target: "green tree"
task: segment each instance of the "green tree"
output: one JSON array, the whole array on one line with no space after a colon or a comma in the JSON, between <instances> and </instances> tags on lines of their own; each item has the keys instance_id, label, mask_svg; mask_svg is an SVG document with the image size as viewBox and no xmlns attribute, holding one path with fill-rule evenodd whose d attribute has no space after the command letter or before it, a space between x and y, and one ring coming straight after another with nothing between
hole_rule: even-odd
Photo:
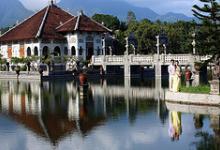
<instances>
[{"instance_id":1,"label":"green tree","mask_svg":"<svg viewBox=\"0 0 220 150\"><path fill-rule=\"evenodd\" d=\"M96 14L92 16L92 20L93 19L98 22L101 23L103 22L105 26L113 30L115 30L119 29L121 25L120 21L117 17L110 15L100 14Z\"/></svg>"},{"instance_id":2,"label":"green tree","mask_svg":"<svg viewBox=\"0 0 220 150\"><path fill-rule=\"evenodd\" d=\"M211 54L218 55L220 54L220 44L219 46L220 40L220 23L220 4L215 0L200 0L200 1L205 4L201 7L197 6L199 5L194 5L192 11L194 12L194 16L195 16L202 21L202 25L200 29L199 35L201 36L202 41L200 44L204 43L203 44L204 48Z\"/></svg>"},{"instance_id":3,"label":"green tree","mask_svg":"<svg viewBox=\"0 0 220 150\"><path fill-rule=\"evenodd\" d=\"M136 16L134 12L132 11L128 11L127 16L127 24L130 24L132 22L136 22Z\"/></svg>"}]
</instances>

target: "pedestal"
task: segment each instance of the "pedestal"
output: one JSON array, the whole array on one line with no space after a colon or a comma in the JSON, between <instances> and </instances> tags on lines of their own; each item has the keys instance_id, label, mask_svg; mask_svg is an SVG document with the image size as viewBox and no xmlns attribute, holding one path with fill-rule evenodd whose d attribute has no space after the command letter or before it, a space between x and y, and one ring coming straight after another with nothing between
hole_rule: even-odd
<instances>
[{"instance_id":1,"label":"pedestal","mask_svg":"<svg viewBox=\"0 0 220 150\"><path fill-rule=\"evenodd\" d=\"M124 77L129 77L130 78L131 77L130 66L130 65L126 63L124 66Z\"/></svg>"},{"instance_id":2,"label":"pedestal","mask_svg":"<svg viewBox=\"0 0 220 150\"><path fill-rule=\"evenodd\" d=\"M186 82L186 87L190 87L190 81L188 79Z\"/></svg>"},{"instance_id":3,"label":"pedestal","mask_svg":"<svg viewBox=\"0 0 220 150\"><path fill-rule=\"evenodd\" d=\"M220 93L220 81L218 80L213 80L209 82L210 84L210 94L215 95L219 95Z\"/></svg>"},{"instance_id":4,"label":"pedestal","mask_svg":"<svg viewBox=\"0 0 220 150\"><path fill-rule=\"evenodd\" d=\"M192 86L194 86L195 87L200 85L200 77L199 73L195 74L194 73L194 78L192 82Z\"/></svg>"}]
</instances>

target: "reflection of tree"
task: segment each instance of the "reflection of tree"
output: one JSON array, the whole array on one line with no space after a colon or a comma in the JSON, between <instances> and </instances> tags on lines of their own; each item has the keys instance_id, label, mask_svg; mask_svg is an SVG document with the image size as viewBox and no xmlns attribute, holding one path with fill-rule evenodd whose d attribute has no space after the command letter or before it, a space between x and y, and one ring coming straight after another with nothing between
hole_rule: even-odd
<instances>
[{"instance_id":1,"label":"reflection of tree","mask_svg":"<svg viewBox=\"0 0 220 150\"><path fill-rule=\"evenodd\" d=\"M194 114L194 118L193 116L194 121L194 125L196 129L199 129L203 127L203 120L204 116L199 114Z\"/></svg>"},{"instance_id":2,"label":"reflection of tree","mask_svg":"<svg viewBox=\"0 0 220 150\"><path fill-rule=\"evenodd\" d=\"M160 109L159 116L162 124L166 124L165 123L168 118L168 112L165 102L163 102L161 101L160 105Z\"/></svg>"},{"instance_id":3,"label":"reflection of tree","mask_svg":"<svg viewBox=\"0 0 220 150\"><path fill-rule=\"evenodd\" d=\"M197 133L196 133L195 137L200 138L200 140L196 142L193 142L193 145L195 145L197 150L219 150L220 148L219 142L218 145L216 141L216 140L213 135L210 134L206 132L199 132Z\"/></svg>"}]
</instances>

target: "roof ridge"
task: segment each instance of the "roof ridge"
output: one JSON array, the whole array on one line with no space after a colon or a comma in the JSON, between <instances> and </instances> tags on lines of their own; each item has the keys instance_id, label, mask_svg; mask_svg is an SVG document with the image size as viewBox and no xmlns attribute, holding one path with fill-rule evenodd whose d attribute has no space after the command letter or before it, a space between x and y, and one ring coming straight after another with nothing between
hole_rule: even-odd
<instances>
[{"instance_id":1,"label":"roof ridge","mask_svg":"<svg viewBox=\"0 0 220 150\"><path fill-rule=\"evenodd\" d=\"M64 25L68 23L77 17L73 16L72 18L62 24L57 27L56 26L56 30L57 30Z\"/></svg>"},{"instance_id":2,"label":"roof ridge","mask_svg":"<svg viewBox=\"0 0 220 150\"><path fill-rule=\"evenodd\" d=\"M50 7L50 5L48 6L43 18L41 23L39 27L39 29L35 37L37 38L40 37L43 27L45 23L46 18L47 18Z\"/></svg>"},{"instance_id":3,"label":"roof ridge","mask_svg":"<svg viewBox=\"0 0 220 150\"><path fill-rule=\"evenodd\" d=\"M78 17L77 20L74 30L78 30L79 29L79 25L80 17L81 15L76 16Z\"/></svg>"},{"instance_id":4,"label":"roof ridge","mask_svg":"<svg viewBox=\"0 0 220 150\"><path fill-rule=\"evenodd\" d=\"M3 34L1 36L0 34L0 38L7 34L7 33L11 31L17 27L21 25L36 15L45 9L44 7L43 9L42 9L39 11L38 11L32 15L31 15L27 18L22 21L16 25L14 26Z\"/></svg>"}]
</instances>

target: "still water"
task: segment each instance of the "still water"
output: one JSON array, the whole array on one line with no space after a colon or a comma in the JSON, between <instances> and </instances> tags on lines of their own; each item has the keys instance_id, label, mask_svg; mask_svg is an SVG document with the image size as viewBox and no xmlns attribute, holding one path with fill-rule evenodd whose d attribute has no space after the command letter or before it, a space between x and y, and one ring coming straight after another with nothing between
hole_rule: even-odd
<instances>
[{"instance_id":1,"label":"still water","mask_svg":"<svg viewBox=\"0 0 220 150\"><path fill-rule=\"evenodd\" d=\"M220 112L220 108L201 106L191 106L176 104L170 104L163 101L159 101L164 95L165 90L163 87L167 87L167 80L158 91L154 80L137 80L125 81L123 79L111 79L103 81L93 81L89 83L88 89L83 91L78 88L76 82L72 81L47 81L43 82L31 81L0 81L0 150L48 150L52 149L69 150L143 150L177 149L180 150L213 149L220 150Z\"/></svg>"}]
</instances>

